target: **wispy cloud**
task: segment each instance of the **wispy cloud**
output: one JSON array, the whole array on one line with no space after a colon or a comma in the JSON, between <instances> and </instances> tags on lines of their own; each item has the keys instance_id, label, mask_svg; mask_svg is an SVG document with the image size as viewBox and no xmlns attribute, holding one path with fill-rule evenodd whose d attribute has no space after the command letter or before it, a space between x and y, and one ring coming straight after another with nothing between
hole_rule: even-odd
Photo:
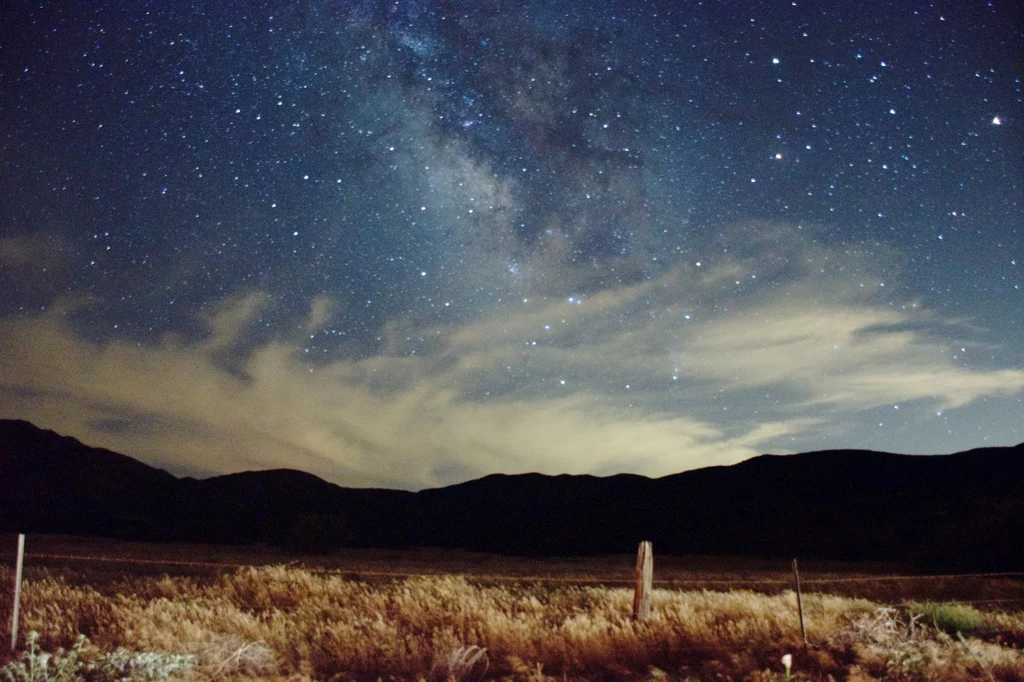
<instances>
[{"instance_id":1,"label":"wispy cloud","mask_svg":"<svg viewBox=\"0 0 1024 682\"><path fill-rule=\"evenodd\" d=\"M180 345L170 341L151 348L120 342L93 345L80 338L55 314L0 326L0 342L17 360L2 377L5 412L74 434L88 442L142 455L149 460L205 473L285 466L312 471L335 481L356 485L430 486L495 471L593 472L606 473L628 470L657 475L714 463L729 463L754 455L763 439L798 429L798 424L759 424L739 437L728 438L715 426L682 416L651 414L604 405L602 396L576 393L560 398L490 401L465 400L445 384L457 385L460 372L455 366L428 381L381 392L351 377L392 369L381 357L361 363L339 362L311 371L290 345L272 344L253 352L240 377L219 367L208 344ZM113 428L111 422L147 424L147 429Z\"/></svg>"},{"instance_id":2,"label":"wispy cloud","mask_svg":"<svg viewBox=\"0 0 1024 682\"><path fill-rule=\"evenodd\" d=\"M410 320L392 319L381 352L369 357L312 363L300 352L301 338L325 323L339 304L323 297L310 302L309 314L294 335L253 348L242 343L247 326L265 309L266 295L258 290L227 298L203 316L209 334L196 342L168 336L156 344L86 340L60 308L31 317L9 317L0 321L0 402L4 416L21 417L151 461L204 474L270 467L297 467L343 484L415 488L448 483L491 472L608 473L627 471L659 476L699 466L733 463L844 420L866 409L887 404L915 404L930 411L954 409L985 397L1018 395L1024 388L1024 370L969 368L956 361L948 349L970 343L977 330L943 319L914 302L898 303L881 295L880 275L863 258L794 239L783 259L740 253L705 263L680 263L652 279L603 288L586 296L530 296L466 323L416 328L427 341L416 355L403 352L400 340L413 324ZM710 409L712 400L741 399L755 391L784 397L741 415Z\"/></svg>"}]
</instances>

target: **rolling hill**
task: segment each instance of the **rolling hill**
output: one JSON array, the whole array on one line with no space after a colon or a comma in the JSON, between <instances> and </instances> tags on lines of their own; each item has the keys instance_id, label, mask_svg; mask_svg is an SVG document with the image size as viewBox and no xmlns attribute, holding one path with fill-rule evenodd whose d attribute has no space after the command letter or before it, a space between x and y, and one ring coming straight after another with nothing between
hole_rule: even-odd
<instances>
[{"instance_id":1,"label":"rolling hill","mask_svg":"<svg viewBox=\"0 0 1024 682\"><path fill-rule=\"evenodd\" d=\"M89 446L23 421L0 420L0 530L104 535L136 539L278 544L304 550L327 551L343 546L390 547L421 546L454 547L511 554L555 555L629 552L641 538L652 540L659 552L909 560L928 568L1011 568L1017 571L1024 560L1024 446L979 449L947 455L917 456L858 450L837 450L782 456L764 455L730 466L704 468L654 479L636 475L596 476L493 475L455 485L417 492L339 487L307 473L287 469L232 474L205 479L179 478L121 454Z\"/></svg>"}]
</instances>

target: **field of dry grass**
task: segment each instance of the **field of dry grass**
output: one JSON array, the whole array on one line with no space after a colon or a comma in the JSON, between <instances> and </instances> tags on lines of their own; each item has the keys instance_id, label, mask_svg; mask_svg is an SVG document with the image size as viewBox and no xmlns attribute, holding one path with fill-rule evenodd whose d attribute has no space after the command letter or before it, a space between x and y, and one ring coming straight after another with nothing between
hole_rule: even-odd
<instances>
[{"instance_id":1,"label":"field of dry grass","mask_svg":"<svg viewBox=\"0 0 1024 682\"><path fill-rule=\"evenodd\" d=\"M184 679L398 680L495 679L528 680L853 680L1024 680L1024 611L994 608L945 613L936 604L830 595L814 589L803 598L810 647L803 649L793 593L780 583L766 583L768 594L721 583L714 591L677 585L655 588L652 618L642 625L631 621L631 588L587 583L602 571L616 570L623 559L512 562L510 573L548 579L501 580L499 558L447 555L462 562L462 570L439 559L436 575L355 577L355 552L331 571L278 564L240 568L174 567L178 575L159 573L155 564L117 564L115 568L28 565L23 596L21 632L37 631L39 648L47 652L72 647L81 633L89 639L77 652L82 661L121 660L119 673L137 680L176 677ZM425 554L390 555L363 552L363 570L408 574ZM695 559L705 580L786 577L783 570L758 572L741 561L722 574L710 572L711 560ZM990 579L989 593L1003 595L1020 588L1020 580ZM683 579L683 566L656 560L656 575ZM895 588L857 581L833 584L884 593ZM864 576L832 565L832 572L809 572L809 576ZM10 614L10 589L0 587L0 613ZM11 585L10 562L0 563L0 585ZM787 678L782 662L784 654L792 654L791 677ZM2 623L0 635L9 639L8 622Z\"/></svg>"}]
</instances>

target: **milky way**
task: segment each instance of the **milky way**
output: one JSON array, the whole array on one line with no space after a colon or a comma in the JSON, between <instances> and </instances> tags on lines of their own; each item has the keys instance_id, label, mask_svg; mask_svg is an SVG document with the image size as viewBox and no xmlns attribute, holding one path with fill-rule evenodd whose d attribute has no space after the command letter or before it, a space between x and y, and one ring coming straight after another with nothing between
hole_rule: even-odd
<instances>
[{"instance_id":1,"label":"milky way","mask_svg":"<svg viewBox=\"0 0 1024 682\"><path fill-rule=\"evenodd\" d=\"M930 453L1024 441L1024 64L1024 32L1013 2L869 2L864 4L597 2L335 2L193 3L159 0L148 3L13 3L4 7L0 35L0 417L19 417L183 474L207 475L254 468L295 467L343 484L422 488L496 472L663 474L775 452L851 447Z\"/></svg>"}]
</instances>

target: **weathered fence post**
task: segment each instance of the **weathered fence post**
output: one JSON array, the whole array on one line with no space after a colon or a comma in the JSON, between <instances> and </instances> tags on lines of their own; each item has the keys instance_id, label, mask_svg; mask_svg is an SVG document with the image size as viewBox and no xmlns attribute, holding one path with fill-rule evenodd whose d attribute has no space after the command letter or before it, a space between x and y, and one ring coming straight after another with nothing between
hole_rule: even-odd
<instances>
[{"instance_id":1,"label":"weathered fence post","mask_svg":"<svg viewBox=\"0 0 1024 682\"><path fill-rule=\"evenodd\" d=\"M652 544L648 541L643 541L639 544L635 574L635 589L633 607L633 619L640 622L646 621L650 617L651 605L651 595L653 579L653 557Z\"/></svg>"},{"instance_id":2,"label":"weathered fence post","mask_svg":"<svg viewBox=\"0 0 1024 682\"><path fill-rule=\"evenodd\" d=\"M804 647L808 646L802 607L802 598L797 558L792 559L792 566L795 579L798 611L801 631Z\"/></svg>"},{"instance_id":3,"label":"weathered fence post","mask_svg":"<svg viewBox=\"0 0 1024 682\"><path fill-rule=\"evenodd\" d=\"M11 650L16 651L18 633L18 627L20 604L20 597L24 550L25 535L19 533L16 563L14 596L11 626Z\"/></svg>"}]
</instances>

